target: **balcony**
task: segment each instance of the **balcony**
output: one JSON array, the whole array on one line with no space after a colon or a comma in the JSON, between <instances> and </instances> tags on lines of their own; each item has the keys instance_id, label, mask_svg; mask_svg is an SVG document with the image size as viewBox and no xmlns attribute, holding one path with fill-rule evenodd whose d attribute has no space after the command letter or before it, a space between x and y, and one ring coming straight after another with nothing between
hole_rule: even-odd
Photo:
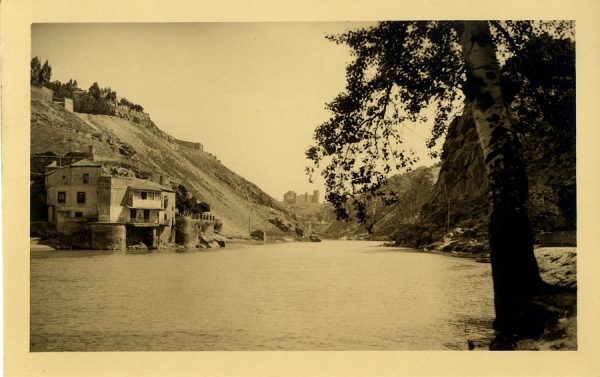
<instances>
[{"instance_id":1,"label":"balcony","mask_svg":"<svg viewBox=\"0 0 600 377\"><path fill-rule=\"evenodd\" d=\"M130 209L130 214L129 223L136 226L143 227L151 227L161 225L165 225L162 217L160 211L156 210L144 209L134 209Z\"/></svg>"},{"instance_id":2,"label":"balcony","mask_svg":"<svg viewBox=\"0 0 600 377\"><path fill-rule=\"evenodd\" d=\"M162 209L162 202L160 192L147 191L139 190L129 190L127 197L127 204L130 208L139 209Z\"/></svg>"},{"instance_id":3,"label":"balcony","mask_svg":"<svg viewBox=\"0 0 600 377\"><path fill-rule=\"evenodd\" d=\"M160 199L156 200L155 200L136 198L135 197L130 199L128 205L130 208L149 209L162 209L162 203Z\"/></svg>"}]
</instances>

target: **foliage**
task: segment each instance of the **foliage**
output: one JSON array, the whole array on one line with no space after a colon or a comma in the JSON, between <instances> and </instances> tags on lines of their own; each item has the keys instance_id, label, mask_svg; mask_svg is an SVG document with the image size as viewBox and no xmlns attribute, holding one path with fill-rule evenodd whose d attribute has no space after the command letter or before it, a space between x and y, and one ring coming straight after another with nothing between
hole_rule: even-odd
<instances>
[{"instance_id":1,"label":"foliage","mask_svg":"<svg viewBox=\"0 0 600 377\"><path fill-rule=\"evenodd\" d=\"M55 98L60 99L69 98L73 98L73 93L78 89L76 80L71 79L66 83L61 83L60 81L56 80L52 82L48 83L47 87L53 90Z\"/></svg>"},{"instance_id":2,"label":"foliage","mask_svg":"<svg viewBox=\"0 0 600 377\"><path fill-rule=\"evenodd\" d=\"M533 230L542 231L548 230L552 227L551 220L560 215L560 210L556 203L558 201L556 192L550 188L546 186L538 184L534 184L529 186L529 203L528 207Z\"/></svg>"},{"instance_id":3,"label":"foliage","mask_svg":"<svg viewBox=\"0 0 600 377\"><path fill-rule=\"evenodd\" d=\"M432 243L433 239L428 226L424 224L401 224L396 230L392 238L395 245L399 246L415 248L420 248Z\"/></svg>"},{"instance_id":4,"label":"foliage","mask_svg":"<svg viewBox=\"0 0 600 377\"><path fill-rule=\"evenodd\" d=\"M533 38L526 43L520 54L514 56L508 60L503 70L506 85L511 87L514 93L511 103L511 110L513 126L517 132L524 136L523 141L527 143L528 135L535 134L541 136L545 145L545 155L538 157L543 160L555 156L574 166L575 158L575 46L572 41L555 39L548 34L544 34L536 38ZM535 148L533 144L524 144L526 151Z\"/></svg>"},{"instance_id":5,"label":"foliage","mask_svg":"<svg viewBox=\"0 0 600 377\"><path fill-rule=\"evenodd\" d=\"M317 128L314 135L315 143L305 154L314 164L306 169L311 178L318 168L325 180L327 200L333 204L338 218L347 220L352 212L362 222L366 222L365 201L380 195L386 203L394 202L394 193L382 190L385 180L397 171L408 170L417 162L417 157L404 144L402 129L408 123L426 123L428 113L433 113L431 138L427 142L428 148L434 148L437 142L445 133L452 118L460 112L464 96L470 89L466 84L465 65L459 45L462 23L447 21L411 21L407 22L381 22L377 26L366 29L352 30L340 35L327 37L336 43L349 45L354 59L346 69L347 84L345 90L326 106L332 117ZM554 35L565 38L571 30L568 22L548 22L504 21L490 23L495 44L500 46L499 51L501 62L521 54L532 36L538 35L544 30L552 30Z\"/></svg>"},{"instance_id":6,"label":"foliage","mask_svg":"<svg viewBox=\"0 0 600 377\"><path fill-rule=\"evenodd\" d=\"M175 189L176 197L176 208L180 214L200 214L204 212L210 212L211 209L209 204L201 201L194 196L189 193L187 189L184 185L179 184Z\"/></svg>"},{"instance_id":7,"label":"foliage","mask_svg":"<svg viewBox=\"0 0 600 377\"><path fill-rule=\"evenodd\" d=\"M126 98L121 98L119 102L119 105L126 106L135 111L142 112L144 111L144 108L140 105L131 102Z\"/></svg>"},{"instance_id":8,"label":"foliage","mask_svg":"<svg viewBox=\"0 0 600 377\"><path fill-rule=\"evenodd\" d=\"M31 61L31 85L39 87L47 87L53 90L55 98L59 99L70 98L74 98L74 110L77 112L94 114L115 115L114 107L117 103L117 92L108 87L101 89L97 82L94 82L87 91L80 90L77 85L77 80L70 79L67 83L63 83L57 80L50 82L51 76L51 67L47 60L42 66L38 57L34 57ZM117 104L126 106L133 110L140 112L145 111L141 105L131 102L125 98L121 98Z\"/></svg>"},{"instance_id":9,"label":"foliage","mask_svg":"<svg viewBox=\"0 0 600 377\"><path fill-rule=\"evenodd\" d=\"M30 82L32 86L41 87L47 86L50 81L52 73L52 69L47 59L42 66L40 60L36 55L31 61L31 71Z\"/></svg>"}]
</instances>

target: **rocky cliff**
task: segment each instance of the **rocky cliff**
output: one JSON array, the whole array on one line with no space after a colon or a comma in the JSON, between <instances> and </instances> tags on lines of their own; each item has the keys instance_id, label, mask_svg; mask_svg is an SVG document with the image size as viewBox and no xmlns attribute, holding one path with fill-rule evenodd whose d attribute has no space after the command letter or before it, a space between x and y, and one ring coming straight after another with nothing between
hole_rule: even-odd
<instances>
[{"instance_id":1,"label":"rocky cliff","mask_svg":"<svg viewBox=\"0 0 600 377\"><path fill-rule=\"evenodd\" d=\"M448 221L451 228L477 228L480 232L480 236L485 237L487 226L488 203L487 198L487 183L482 153L478 141L474 123L470 111L466 111L451 123L443 148L442 161L439 177L432 192L431 200L424 206L421 213L422 219L438 237L445 233ZM532 126L526 126L516 123L515 128L523 145L523 156L526 166L529 188L528 212L534 233L558 230L572 230L576 228L575 199L576 190L575 151L574 139L566 152L556 144L569 143L556 134L536 131Z\"/></svg>"},{"instance_id":2,"label":"rocky cliff","mask_svg":"<svg viewBox=\"0 0 600 377\"><path fill-rule=\"evenodd\" d=\"M70 151L88 151L89 146L93 147L95 161L102 163L106 168L106 173L117 174L133 174L139 177L146 178L162 175L170 178L172 182L186 186L197 198L210 204L212 211L224 221L223 233L232 236L247 236L251 230L261 229L266 230L268 235L284 235L283 231L273 224L275 218L296 224L289 211L255 185L235 173L219 162L215 156L201 150L187 147L177 142L150 120L139 122L114 116L71 113L60 105L32 95L31 106L31 153L53 152L62 155Z\"/></svg>"}]
</instances>

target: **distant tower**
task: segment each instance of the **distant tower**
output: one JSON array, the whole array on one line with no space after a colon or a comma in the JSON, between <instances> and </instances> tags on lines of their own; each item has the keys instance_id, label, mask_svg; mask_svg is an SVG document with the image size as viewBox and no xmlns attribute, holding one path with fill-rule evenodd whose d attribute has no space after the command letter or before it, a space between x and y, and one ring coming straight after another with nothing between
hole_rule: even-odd
<instances>
[{"instance_id":1,"label":"distant tower","mask_svg":"<svg viewBox=\"0 0 600 377\"><path fill-rule=\"evenodd\" d=\"M319 203L319 190L313 190L313 194L311 199L312 203Z\"/></svg>"},{"instance_id":2,"label":"distant tower","mask_svg":"<svg viewBox=\"0 0 600 377\"><path fill-rule=\"evenodd\" d=\"M289 191L284 194L284 202L289 204L293 204L296 203L297 197L297 196L296 192L292 191Z\"/></svg>"}]
</instances>

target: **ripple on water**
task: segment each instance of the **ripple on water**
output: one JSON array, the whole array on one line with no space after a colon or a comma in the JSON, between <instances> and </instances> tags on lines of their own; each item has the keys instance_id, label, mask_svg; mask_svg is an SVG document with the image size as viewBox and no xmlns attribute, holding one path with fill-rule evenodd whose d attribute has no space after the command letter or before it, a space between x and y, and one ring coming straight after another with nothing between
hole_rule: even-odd
<instances>
[{"instance_id":1,"label":"ripple on water","mask_svg":"<svg viewBox=\"0 0 600 377\"><path fill-rule=\"evenodd\" d=\"M30 347L32 351L256 350L421 350L466 349L466 340L483 341L491 336L491 321L493 317L492 289L489 265L462 259L406 250L386 250L371 242L347 241L332 241L319 243L295 243L259 246L239 246L210 253L196 252L181 253L171 252L136 254L80 251L31 253L31 278Z\"/></svg>"}]
</instances>

